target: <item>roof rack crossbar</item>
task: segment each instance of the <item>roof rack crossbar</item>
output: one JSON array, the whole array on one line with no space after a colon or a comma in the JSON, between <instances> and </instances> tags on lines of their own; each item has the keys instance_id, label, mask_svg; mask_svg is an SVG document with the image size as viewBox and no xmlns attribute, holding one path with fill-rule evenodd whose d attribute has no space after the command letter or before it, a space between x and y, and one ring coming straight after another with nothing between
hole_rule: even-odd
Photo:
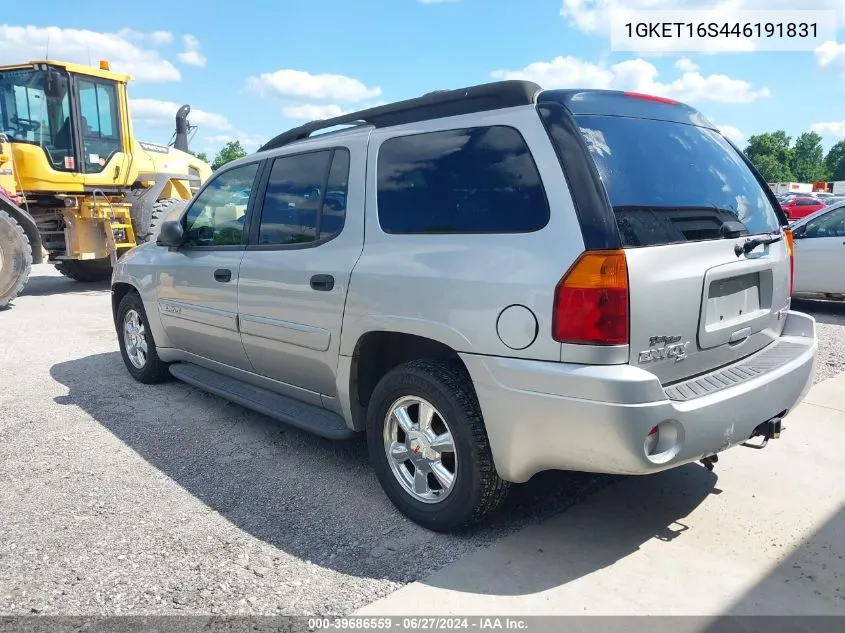
<instances>
[{"instance_id":1,"label":"roof rack crossbar","mask_svg":"<svg viewBox=\"0 0 845 633\"><path fill-rule=\"evenodd\" d=\"M451 90L443 90L431 92L419 97L307 123L278 135L259 148L258 152L278 148L307 138L316 131L342 125L371 125L378 128L417 122L443 117L454 116L523 105L533 105L537 95L542 89L536 83L517 80L508 80Z\"/></svg>"}]
</instances>

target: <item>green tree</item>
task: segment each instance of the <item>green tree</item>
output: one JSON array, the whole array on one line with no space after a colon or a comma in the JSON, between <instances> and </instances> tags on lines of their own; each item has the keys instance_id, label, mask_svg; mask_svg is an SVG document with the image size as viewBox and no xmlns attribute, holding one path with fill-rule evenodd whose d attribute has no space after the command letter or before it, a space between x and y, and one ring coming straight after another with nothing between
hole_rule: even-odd
<instances>
[{"instance_id":1,"label":"green tree","mask_svg":"<svg viewBox=\"0 0 845 633\"><path fill-rule=\"evenodd\" d=\"M782 165L773 155L763 155L752 161L766 182L787 182L795 180L791 171L787 165Z\"/></svg>"},{"instance_id":2,"label":"green tree","mask_svg":"<svg viewBox=\"0 0 845 633\"><path fill-rule=\"evenodd\" d=\"M768 182L795 180L791 169L793 149L791 145L791 138L782 129L774 132L760 134L751 136L744 152Z\"/></svg>"},{"instance_id":3,"label":"green tree","mask_svg":"<svg viewBox=\"0 0 845 633\"><path fill-rule=\"evenodd\" d=\"M197 152L189 151L189 153L193 155L197 159L206 163L210 163L211 162L209 158L205 152Z\"/></svg>"},{"instance_id":4,"label":"green tree","mask_svg":"<svg viewBox=\"0 0 845 633\"><path fill-rule=\"evenodd\" d=\"M797 181L808 183L821 180L826 180L828 171L824 161L824 152L822 146L822 137L814 132L805 132L798 137L792 150L790 165L792 173Z\"/></svg>"},{"instance_id":5,"label":"green tree","mask_svg":"<svg viewBox=\"0 0 845 633\"><path fill-rule=\"evenodd\" d=\"M845 139L833 145L828 152L825 158L825 165L830 179L834 181L841 180L845 180Z\"/></svg>"},{"instance_id":6,"label":"green tree","mask_svg":"<svg viewBox=\"0 0 845 633\"><path fill-rule=\"evenodd\" d=\"M245 157L247 153L238 140L228 142L217 154L211 166L215 170L229 162Z\"/></svg>"}]
</instances>

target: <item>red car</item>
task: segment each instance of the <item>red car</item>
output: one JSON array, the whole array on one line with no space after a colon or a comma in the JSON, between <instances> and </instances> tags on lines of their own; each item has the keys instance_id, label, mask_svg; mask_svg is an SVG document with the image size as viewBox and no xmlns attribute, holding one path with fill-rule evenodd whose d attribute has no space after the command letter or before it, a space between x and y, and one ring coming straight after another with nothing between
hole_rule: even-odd
<instances>
[{"instance_id":1,"label":"red car","mask_svg":"<svg viewBox=\"0 0 845 633\"><path fill-rule=\"evenodd\" d=\"M796 220L806 216L825 207L824 202L817 198L809 196L795 196L782 203L781 207L787 215L789 220Z\"/></svg>"}]
</instances>

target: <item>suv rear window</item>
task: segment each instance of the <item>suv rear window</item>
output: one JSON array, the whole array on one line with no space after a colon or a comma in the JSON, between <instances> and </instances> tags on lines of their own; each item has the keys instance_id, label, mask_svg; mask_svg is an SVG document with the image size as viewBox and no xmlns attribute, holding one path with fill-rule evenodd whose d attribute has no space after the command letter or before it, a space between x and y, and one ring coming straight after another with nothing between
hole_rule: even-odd
<instances>
[{"instance_id":1,"label":"suv rear window","mask_svg":"<svg viewBox=\"0 0 845 633\"><path fill-rule=\"evenodd\" d=\"M548 223L550 211L537 167L521 133L514 128L503 126L489 126L414 134L388 139L379 147L377 173L377 201L379 222L383 231L393 234L447 233L523 233L537 231Z\"/></svg>"},{"instance_id":2,"label":"suv rear window","mask_svg":"<svg viewBox=\"0 0 845 633\"><path fill-rule=\"evenodd\" d=\"M636 247L719 239L721 226L728 221L739 221L750 235L780 230L779 220L760 184L734 148L717 132L695 125L657 120L610 116L578 115L576 119L600 175L614 211L624 247Z\"/></svg>"}]
</instances>

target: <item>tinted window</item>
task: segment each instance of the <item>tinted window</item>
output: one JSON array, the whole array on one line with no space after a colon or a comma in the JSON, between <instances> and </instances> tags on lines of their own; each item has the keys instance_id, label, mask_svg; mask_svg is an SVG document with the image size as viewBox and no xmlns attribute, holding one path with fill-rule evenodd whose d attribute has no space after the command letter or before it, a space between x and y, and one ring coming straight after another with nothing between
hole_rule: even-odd
<instances>
[{"instance_id":1,"label":"tinted window","mask_svg":"<svg viewBox=\"0 0 845 633\"><path fill-rule=\"evenodd\" d=\"M838 237L845 237L845 208L831 211L820 217L808 222L805 230L803 236L807 238Z\"/></svg>"},{"instance_id":2,"label":"tinted window","mask_svg":"<svg viewBox=\"0 0 845 633\"><path fill-rule=\"evenodd\" d=\"M720 238L720 228L726 221L739 221L750 235L779 230L779 221L763 189L737 152L715 131L687 124L634 118L581 115L576 118L614 209L624 247L657 245Z\"/></svg>"},{"instance_id":3,"label":"tinted window","mask_svg":"<svg viewBox=\"0 0 845 633\"><path fill-rule=\"evenodd\" d=\"M282 157L274 161L267 187L262 213L258 243L262 245L283 245L307 243L322 239L327 239L340 232L344 224L349 166L349 152L343 148Z\"/></svg>"},{"instance_id":4,"label":"tinted window","mask_svg":"<svg viewBox=\"0 0 845 633\"><path fill-rule=\"evenodd\" d=\"M528 148L519 132L513 128L496 126L426 133L394 138L386 141L380 147L378 158L378 214L382 229L389 233L515 233L536 231L545 226L549 218L549 209L538 171Z\"/></svg>"},{"instance_id":5,"label":"tinted window","mask_svg":"<svg viewBox=\"0 0 845 633\"><path fill-rule=\"evenodd\" d=\"M196 246L229 246L242 244L245 219L249 200L258 168L258 162L245 165L230 169L215 176L193 202L186 216L186 229L189 244Z\"/></svg>"},{"instance_id":6,"label":"tinted window","mask_svg":"<svg viewBox=\"0 0 845 633\"><path fill-rule=\"evenodd\" d=\"M345 222L346 202L348 186L350 155L347 149L335 150L325 194L320 222L320 239L327 239L341 232Z\"/></svg>"}]
</instances>

